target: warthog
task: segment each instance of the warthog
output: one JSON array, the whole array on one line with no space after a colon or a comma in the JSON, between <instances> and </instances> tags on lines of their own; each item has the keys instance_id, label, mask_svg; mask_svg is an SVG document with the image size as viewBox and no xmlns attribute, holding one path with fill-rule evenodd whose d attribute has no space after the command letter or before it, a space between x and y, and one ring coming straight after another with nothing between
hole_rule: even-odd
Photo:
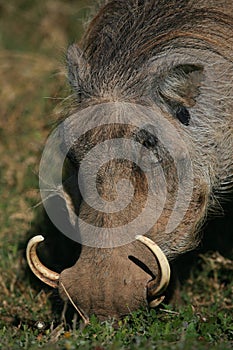
<instances>
[{"instance_id":1,"label":"warthog","mask_svg":"<svg viewBox=\"0 0 233 350\"><path fill-rule=\"evenodd\" d=\"M66 182L61 190L66 206L69 220L77 235L68 235L81 244L81 253L75 265L58 274L43 266L36 254L36 247L43 237L38 235L29 242L27 250L27 259L32 270L42 281L58 289L62 298L72 302L85 320L94 312L101 320L110 316L118 318L144 305L154 307L162 301L170 276L169 263L182 254L196 247L200 239L199 235L200 227L209 211L215 207L223 193L231 189L233 182L233 1L228 0L118 0L105 2L87 29L80 46L72 45L68 50L67 56L69 80L75 92L76 102L69 117L65 118L59 131L61 136L60 148L66 156L70 171L74 175L68 187ZM91 184L93 172L95 187ZM97 153L91 153L95 148Z\"/></svg>"}]
</instances>

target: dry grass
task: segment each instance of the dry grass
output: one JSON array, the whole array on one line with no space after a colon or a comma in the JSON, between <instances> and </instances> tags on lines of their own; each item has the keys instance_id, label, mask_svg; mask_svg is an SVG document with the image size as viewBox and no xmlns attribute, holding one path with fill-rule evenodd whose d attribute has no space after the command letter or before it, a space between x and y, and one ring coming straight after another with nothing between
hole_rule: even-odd
<instances>
[{"instance_id":1,"label":"dry grass","mask_svg":"<svg viewBox=\"0 0 233 350\"><path fill-rule=\"evenodd\" d=\"M29 324L37 322L36 313L43 310L43 317L53 318L47 297L44 292L40 292L41 285L34 290L31 285L24 257L24 248L28 235L32 235L31 228L38 212L33 208L40 200L38 188L38 168L41 154L46 138L58 116L63 98L67 96L70 92L66 82L64 63L64 53L69 43L80 37L82 29L81 18L86 15L91 4L85 1L64 1L29 1L16 0L11 2L0 1L0 79L1 83L0 96L0 240L1 259L0 264L0 311L3 324L20 329L24 322Z\"/></svg>"}]
</instances>

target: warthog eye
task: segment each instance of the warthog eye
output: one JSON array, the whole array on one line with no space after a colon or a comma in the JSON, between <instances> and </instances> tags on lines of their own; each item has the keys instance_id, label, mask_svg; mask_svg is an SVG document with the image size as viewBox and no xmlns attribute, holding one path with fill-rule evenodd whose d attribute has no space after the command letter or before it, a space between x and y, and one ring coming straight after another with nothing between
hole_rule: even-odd
<instances>
[{"instance_id":1,"label":"warthog eye","mask_svg":"<svg viewBox=\"0 0 233 350\"><path fill-rule=\"evenodd\" d=\"M183 124L187 126L189 125L190 121L190 114L187 108L183 106L179 106L176 111L176 116L179 121Z\"/></svg>"},{"instance_id":2,"label":"warthog eye","mask_svg":"<svg viewBox=\"0 0 233 350\"><path fill-rule=\"evenodd\" d=\"M148 131L144 129L142 129L137 133L136 137L136 141L141 143L144 146L149 149L153 149L157 146L158 142L158 141L157 137Z\"/></svg>"},{"instance_id":3,"label":"warthog eye","mask_svg":"<svg viewBox=\"0 0 233 350\"><path fill-rule=\"evenodd\" d=\"M154 148L156 146L157 142L157 138L153 135L149 135L147 139L144 141L143 145L149 149Z\"/></svg>"}]
</instances>

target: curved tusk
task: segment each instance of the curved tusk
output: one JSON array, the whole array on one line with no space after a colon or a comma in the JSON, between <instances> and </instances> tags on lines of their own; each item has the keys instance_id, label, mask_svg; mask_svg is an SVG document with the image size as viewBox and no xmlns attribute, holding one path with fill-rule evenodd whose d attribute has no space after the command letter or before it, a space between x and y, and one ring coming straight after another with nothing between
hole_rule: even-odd
<instances>
[{"instance_id":1,"label":"curved tusk","mask_svg":"<svg viewBox=\"0 0 233 350\"><path fill-rule=\"evenodd\" d=\"M42 281L50 286L54 288L57 288L60 275L44 266L40 261L37 255L36 250L37 246L40 242L44 241L44 237L42 235L38 235L29 240L26 251L26 255L28 264L33 273Z\"/></svg>"},{"instance_id":2,"label":"curved tusk","mask_svg":"<svg viewBox=\"0 0 233 350\"><path fill-rule=\"evenodd\" d=\"M149 248L155 256L158 262L161 274L160 280L157 286L157 282L156 284L156 288L150 287L150 291L149 293L150 298L154 298L149 303L150 308L151 307L155 307L159 305L164 299L165 297L160 295L166 290L170 280L170 266L168 261L165 255L162 250L161 250L157 244L147 237L139 235L138 234L135 238Z\"/></svg>"}]
</instances>

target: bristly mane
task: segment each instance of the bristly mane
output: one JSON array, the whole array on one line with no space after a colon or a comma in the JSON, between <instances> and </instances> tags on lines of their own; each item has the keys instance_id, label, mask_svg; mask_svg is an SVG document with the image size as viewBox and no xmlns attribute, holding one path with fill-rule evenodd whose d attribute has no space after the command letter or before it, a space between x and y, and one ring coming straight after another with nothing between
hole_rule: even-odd
<instances>
[{"instance_id":1,"label":"bristly mane","mask_svg":"<svg viewBox=\"0 0 233 350\"><path fill-rule=\"evenodd\" d=\"M233 62L232 48L233 44L232 32L233 22L233 14L224 13L220 6L211 5L211 1L201 0L149 0L117 0L104 2L101 9L91 23L81 43L84 57L89 65L91 77L95 77L95 92L86 80L85 89L88 93L92 89L89 95L101 95L100 91L119 89L124 96L132 94L133 86L137 84L137 92L141 79L142 66L151 59L156 59L164 55L169 55L170 51L190 48L215 53ZM141 91L146 89L143 85Z\"/></svg>"},{"instance_id":2,"label":"bristly mane","mask_svg":"<svg viewBox=\"0 0 233 350\"><path fill-rule=\"evenodd\" d=\"M233 42L231 34L233 22L233 16L225 14L214 7L201 6L204 1L200 1L200 6L196 6L194 0L171 0L173 1L161 0L144 1L136 0L119 0L115 1L110 1L105 5L92 22L83 40L83 46L87 59L91 57L93 70L98 69L103 66L124 63L124 73L126 70L125 65L130 58L129 66L132 67L132 59L138 67L142 64L145 56L155 56L174 47L187 47L187 43L193 47L204 48L228 56L228 52Z\"/></svg>"}]
</instances>

